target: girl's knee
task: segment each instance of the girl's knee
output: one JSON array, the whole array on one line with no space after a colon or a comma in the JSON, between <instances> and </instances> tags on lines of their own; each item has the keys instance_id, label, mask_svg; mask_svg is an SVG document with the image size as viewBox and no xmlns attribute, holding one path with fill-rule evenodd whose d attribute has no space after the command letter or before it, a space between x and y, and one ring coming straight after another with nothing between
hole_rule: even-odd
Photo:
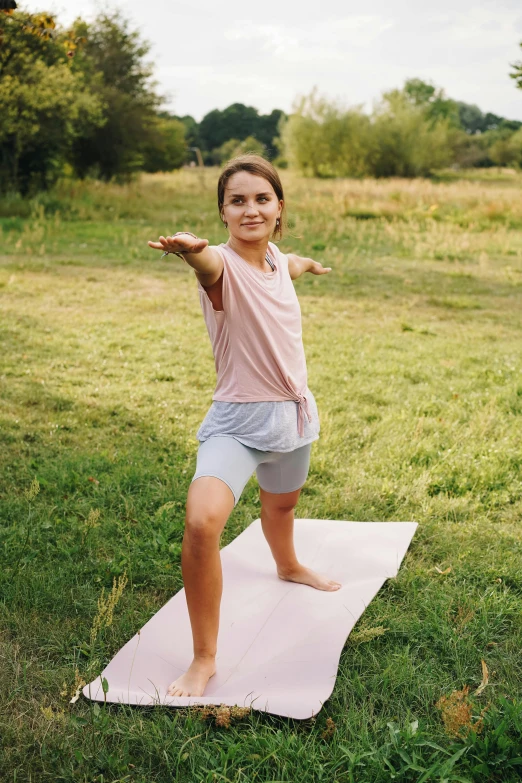
<instances>
[{"instance_id":1,"label":"girl's knee","mask_svg":"<svg viewBox=\"0 0 522 783\"><path fill-rule=\"evenodd\" d=\"M185 523L185 535L193 546L207 546L215 541L219 542L220 535L234 507L234 496L227 484L215 477L204 476L199 478L191 483L187 500Z\"/></svg>"}]
</instances>

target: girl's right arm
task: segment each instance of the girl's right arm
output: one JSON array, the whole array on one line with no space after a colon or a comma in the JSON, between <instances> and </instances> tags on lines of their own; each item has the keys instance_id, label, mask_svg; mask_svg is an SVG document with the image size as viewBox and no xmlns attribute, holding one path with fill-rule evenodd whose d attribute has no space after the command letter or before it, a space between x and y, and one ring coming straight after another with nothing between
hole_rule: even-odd
<instances>
[{"instance_id":1,"label":"girl's right arm","mask_svg":"<svg viewBox=\"0 0 522 783\"><path fill-rule=\"evenodd\" d=\"M220 264L220 257L217 251L213 248L208 246L208 240L199 238L188 232L180 232L173 236L160 236L158 242L148 241L148 245L153 248L171 253L177 253L181 254L185 261L197 272L204 275L210 275L219 270Z\"/></svg>"}]
</instances>

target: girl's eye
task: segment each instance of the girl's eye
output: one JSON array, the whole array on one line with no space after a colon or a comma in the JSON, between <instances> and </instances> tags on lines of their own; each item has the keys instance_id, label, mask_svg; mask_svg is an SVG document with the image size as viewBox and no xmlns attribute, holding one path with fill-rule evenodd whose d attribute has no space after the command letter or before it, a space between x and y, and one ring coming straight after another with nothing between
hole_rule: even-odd
<instances>
[{"instance_id":1,"label":"girl's eye","mask_svg":"<svg viewBox=\"0 0 522 783\"><path fill-rule=\"evenodd\" d=\"M240 203L244 200L238 197L236 199L235 197L232 201L233 204ZM267 201L269 200L269 198L265 196L260 196L258 199L258 200Z\"/></svg>"}]
</instances>

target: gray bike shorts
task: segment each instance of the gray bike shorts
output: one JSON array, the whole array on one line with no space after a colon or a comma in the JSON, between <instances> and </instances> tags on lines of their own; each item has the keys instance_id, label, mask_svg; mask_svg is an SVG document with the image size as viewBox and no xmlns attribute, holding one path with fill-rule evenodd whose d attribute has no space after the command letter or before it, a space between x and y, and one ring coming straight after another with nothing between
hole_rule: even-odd
<instances>
[{"instance_id":1,"label":"gray bike shorts","mask_svg":"<svg viewBox=\"0 0 522 783\"><path fill-rule=\"evenodd\" d=\"M289 452L262 451L245 445L233 437L217 435L201 442L198 450L196 470L191 483L196 479L203 476L211 476L219 478L228 485L234 496L234 507L237 505L243 490L255 470L259 485L266 492L279 494L295 491L303 486L308 475L312 442Z\"/></svg>"}]
</instances>

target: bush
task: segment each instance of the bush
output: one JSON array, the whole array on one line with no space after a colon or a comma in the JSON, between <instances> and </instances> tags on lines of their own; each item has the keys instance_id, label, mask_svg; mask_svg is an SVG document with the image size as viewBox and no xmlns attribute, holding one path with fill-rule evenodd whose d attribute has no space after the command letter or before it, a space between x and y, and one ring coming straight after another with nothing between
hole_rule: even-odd
<instances>
[{"instance_id":1,"label":"bush","mask_svg":"<svg viewBox=\"0 0 522 783\"><path fill-rule=\"evenodd\" d=\"M211 153L212 161L218 165L222 165L230 159L242 154L249 153L254 153L266 157L266 147L254 137L250 135L242 141L233 138L225 142Z\"/></svg>"},{"instance_id":2,"label":"bush","mask_svg":"<svg viewBox=\"0 0 522 783\"><path fill-rule=\"evenodd\" d=\"M522 128L517 131L504 138L498 139L491 147L489 153L492 161L501 166L511 166L521 170L522 166Z\"/></svg>"},{"instance_id":3,"label":"bush","mask_svg":"<svg viewBox=\"0 0 522 783\"><path fill-rule=\"evenodd\" d=\"M367 176L385 177L393 176L412 177L429 175L433 170L449 164L452 159L451 135L454 131L452 116L434 115L432 106L418 105L416 96L411 96L405 91L396 90L386 93L371 115L364 114L360 106L349 109L320 97L314 89L310 95L302 98L294 106L294 111L282 128L282 144L284 157L305 174L317 177L334 176L360 177Z\"/></svg>"},{"instance_id":4,"label":"bush","mask_svg":"<svg viewBox=\"0 0 522 783\"><path fill-rule=\"evenodd\" d=\"M309 96L301 98L294 106L294 112L282 126L281 135L281 144L284 157L293 165L306 174L317 177L340 176L363 176L370 173L368 135L370 121L359 108L348 110L319 96L315 88Z\"/></svg>"}]
</instances>

